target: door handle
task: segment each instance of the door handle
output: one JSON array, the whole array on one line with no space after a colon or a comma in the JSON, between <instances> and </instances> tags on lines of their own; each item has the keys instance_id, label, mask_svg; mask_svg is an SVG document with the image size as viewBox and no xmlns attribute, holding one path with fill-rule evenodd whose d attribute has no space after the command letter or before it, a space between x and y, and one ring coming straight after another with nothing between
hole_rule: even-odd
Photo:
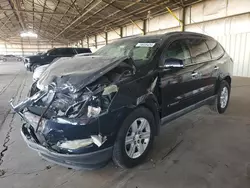
<instances>
[{"instance_id":1,"label":"door handle","mask_svg":"<svg viewBox=\"0 0 250 188\"><path fill-rule=\"evenodd\" d=\"M219 68L220 67L216 66L215 65L214 70L218 70Z\"/></svg>"},{"instance_id":2,"label":"door handle","mask_svg":"<svg viewBox=\"0 0 250 188\"><path fill-rule=\"evenodd\" d=\"M198 76L198 73L196 72L194 72L191 74L193 78Z\"/></svg>"}]
</instances>

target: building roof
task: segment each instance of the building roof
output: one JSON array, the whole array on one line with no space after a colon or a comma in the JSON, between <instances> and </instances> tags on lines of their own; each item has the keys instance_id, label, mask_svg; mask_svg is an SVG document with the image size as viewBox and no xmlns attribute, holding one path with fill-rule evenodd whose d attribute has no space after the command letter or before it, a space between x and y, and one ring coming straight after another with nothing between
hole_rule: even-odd
<instances>
[{"instance_id":1,"label":"building roof","mask_svg":"<svg viewBox=\"0 0 250 188\"><path fill-rule=\"evenodd\" d=\"M202 1L203 0L0 0L0 40L9 41L19 36L22 31L33 31L38 34L39 37L52 41L66 43L79 40L84 37L112 30L135 21L144 20L152 16L166 12L166 6L173 10L185 6Z\"/></svg>"}]
</instances>

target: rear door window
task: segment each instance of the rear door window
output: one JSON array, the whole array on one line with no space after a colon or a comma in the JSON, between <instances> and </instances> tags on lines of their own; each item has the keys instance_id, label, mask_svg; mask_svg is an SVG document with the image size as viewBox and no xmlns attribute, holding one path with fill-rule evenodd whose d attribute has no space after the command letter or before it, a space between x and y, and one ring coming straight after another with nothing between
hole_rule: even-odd
<instances>
[{"instance_id":1,"label":"rear door window","mask_svg":"<svg viewBox=\"0 0 250 188\"><path fill-rule=\"evenodd\" d=\"M181 40L177 40L170 44L168 48L166 48L163 52L163 60L172 58L182 60L185 66L191 64L191 59L189 51L185 40L179 39Z\"/></svg>"},{"instance_id":2,"label":"rear door window","mask_svg":"<svg viewBox=\"0 0 250 188\"><path fill-rule=\"evenodd\" d=\"M91 53L91 50L88 48L77 48L76 50L78 54L81 53Z\"/></svg>"},{"instance_id":3,"label":"rear door window","mask_svg":"<svg viewBox=\"0 0 250 188\"><path fill-rule=\"evenodd\" d=\"M224 50L220 44L214 40L210 39L212 40L206 40L206 42L208 46L212 56L212 59L217 59L221 57L223 54L224 56Z\"/></svg>"},{"instance_id":4,"label":"rear door window","mask_svg":"<svg viewBox=\"0 0 250 188\"><path fill-rule=\"evenodd\" d=\"M58 53L58 49L51 49L53 50L49 50L48 53L49 55L54 56L52 55L57 55Z\"/></svg>"},{"instance_id":5,"label":"rear door window","mask_svg":"<svg viewBox=\"0 0 250 188\"><path fill-rule=\"evenodd\" d=\"M194 63L200 63L205 62L211 60L211 55L207 45L206 44L204 39L198 38L190 38L192 39L187 39L187 43L190 51L193 62Z\"/></svg>"},{"instance_id":6,"label":"rear door window","mask_svg":"<svg viewBox=\"0 0 250 188\"><path fill-rule=\"evenodd\" d=\"M50 52L50 55L63 56L73 56L75 53L73 49L71 48L56 48L58 49L54 49L54 50Z\"/></svg>"},{"instance_id":7,"label":"rear door window","mask_svg":"<svg viewBox=\"0 0 250 188\"><path fill-rule=\"evenodd\" d=\"M71 56L75 54L75 51L71 48L61 48L63 49L59 49L59 54L57 55L66 56Z\"/></svg>"}]
</instances>

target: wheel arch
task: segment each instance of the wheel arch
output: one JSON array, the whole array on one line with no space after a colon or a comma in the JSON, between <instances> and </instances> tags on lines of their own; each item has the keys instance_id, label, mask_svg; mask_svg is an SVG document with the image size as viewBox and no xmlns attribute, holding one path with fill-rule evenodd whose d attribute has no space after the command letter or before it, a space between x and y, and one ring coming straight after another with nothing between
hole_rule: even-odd
<instances>
[{"instance_id":1,"label":"wheel arch","mask_svg":"<svg viewBox=\"0 0 250 188\"><path fill-rule=\"evenodd\" d=\"M155 136L159 134L160 130L160 117L159 108L160 110L158 102L154 95L150 95L138 106L143 106L143 107L148 109L153 115L155 120L155 127L154 134Z\"/></svg>"},{"instance_id":2,"label":"wheel arch","mask_svg":"<svg viewBox=\"0 0 250 188\"><path fill-rule=\"evenodd\" d=\"M231 86L231 82L232 80L230 76L228 76L230 75L226 76L223 80L227 81L229 85L230 86Z\"/></svg>"},{"instance_id":3,"label":"wheel arch","mask_svg":"<svg viewBox=\"0 0 250 188\"><path fill-rule=\"evenodd\" d=\"M220 84L223 80L227 82L231 88L231 84L232 80L231 75L227 74L227 75L220 76L218 80L217 81L215 93L217 94L220 87Z\"/></svg>"}]
</instances>

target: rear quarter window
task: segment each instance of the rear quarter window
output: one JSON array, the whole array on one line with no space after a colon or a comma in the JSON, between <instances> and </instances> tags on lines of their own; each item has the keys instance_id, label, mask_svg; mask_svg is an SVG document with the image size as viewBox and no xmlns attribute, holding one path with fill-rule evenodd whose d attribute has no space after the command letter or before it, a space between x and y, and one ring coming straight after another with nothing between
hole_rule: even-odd
<instances>
[{"instance_id":1,"label":"rear quarter window","mask_svg":"<svg viewBox=\"0 0 250 188\"><path fill-rule=\"evenodd\" d=\"M224 55L224 50L220 44L216 41L214 40L207 40L206 42L208 46L212 56L212 59L217 59Z\"/></svg>"},{"instance_id":2,"label":"rear quarter window","mask_svg":"<svg viewBox=\"0 0 250 188\"><path fill-rule=\"evenodd\" d=\"M192 60L193 58L193 63L198 63L205 62L211 60L211 57L210 52L207 45L206 44L204 39L200 38L195 38L191 39L187 39L187 43L191 54Z\"/></svg>"}]
</instances>

